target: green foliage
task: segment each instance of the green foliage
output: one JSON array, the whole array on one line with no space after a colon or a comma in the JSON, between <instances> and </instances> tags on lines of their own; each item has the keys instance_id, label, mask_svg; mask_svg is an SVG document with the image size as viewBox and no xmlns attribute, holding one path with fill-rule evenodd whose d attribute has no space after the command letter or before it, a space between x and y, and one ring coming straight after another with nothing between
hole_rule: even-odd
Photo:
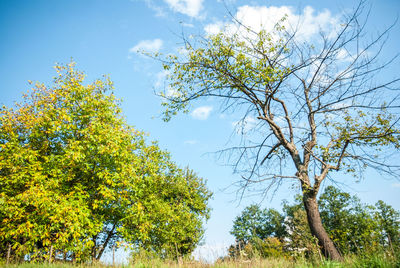
<instances>
[{"instance_id":1,"label":"green foliage","mask_svg":"<svg viewBox=\"0 0 400 268\"><path fill-rule=\"evenodd\" d=\"M396 267L396 268L400 266L400 259L386 256L383 254L372 254L370 255L361 255L354 259L351 264L350 267L364 268L389 268Z\"/></svg>"},{"instance_id":2,"label":"green foliage","mask_svg":"<svg viewBox=\"0 0 400 268\"><path fill-rule=\"evenodd\" d=\"M262 240L257 238L253 239L251 243L247 244L249 246L254 248L254 254L260 255L259 256L264 258L273 257L275 258L282 257L286 256L284 249L284 243L275 237L268 237ZM248 254L249 258L252 255ZM246 250L247 245L245 249Z\"/></svg>"},{"instance_id":3,"label":"green foliage","mask_svg":"<svg viewBox=\"0 0 400 268\"><path fill-rule=\"evenodd\" d=\"M395 210L394 208L380 200L376 203L375 218L377 220L379 231L383 234L380 238L380 242L384 247L388 248L392 251L393 255L396 251L400 258L400 212Z\"/></svg>"},{"instance_id":4,"label":"green foliage","mask_svg":"<svg viewBox=\"0 0 400 268\"><path fill-rule=\"evenodd\" d=\"M236 217L234 221L233 228L231 233L235 238L238 241L246 243L252 241L255 237L262 240L268 237L274 236L279 238L283 238L286 234L285 226L283 224L284 217L277 211L273 209L268 209L261 210L258 205L252 205L245 208L240 215Z\"/></svg>"},{"instance_id":5,"label":"green foliage","mask_svg":"<svg viewBox=\"0 0 400 268\"><path fill-rule=\"evenodd\" d=\"M12 255L21 258L28 253L31 260L48 258L50 254L63 254L68 260L99 259L106 248L124 242L136 246L150 248L160 254L170 250L171 244L178 244L179 254L189 254L202 237L202 221L209 216L207 202L211 195L205 186L205 182L188 169L180 169L172 162L168 153L161 150L156 143L146 144L144 134L125 124L119 102L113 94L111 82L107 77L84 86L84 74L75 70L73 62L66 66L56 66L57 75L51 88L37 82L31 92L23 96L23 102L15 104L15 108L3 107L0 112L0 248L4 257L8 245L12 245Z\"/></svg>"},{"instance_id":6,"label":"green foliage","mask_svg":"<svg viewBox=\"0 0 400 268\"><path fill-rule=\"evenodd\" d=\"M398 118L387 109L392 106L385 100L369 109L370 103L361 105L365 100L359 97L377 91L380 87L367 88L351 85L343 94L341 86L347 85L348 80L359 83L358 78L367 76L367 72L353 77L346 71L337 73L337 69L343 68L343 63L337 57L337 53L347 46L343 44L333 44L330 49L322 48L319 53L313 44L298 44L295 35L285 29L286 17L282 17L269 32L264 29L256 31L238 23L236 32L224 31L196 39L195 46L185 39L185 53L181 55L168 55L164 58L159 54L153 56L161 60L164 69L169 71L168 80L168 90L160 93L164 100L164 120L168 121L180 111L188 112L192 103L197 99L215 97L222 99L222 105L231 106L237 101L248 110L256 111L253 116L272 129L279 129L292 126L302 141L314 127L321 131L317 135L328 139L315 144L313 153L331 167L356 174L354 163L358 161L363 164L359 167L375 166L356 155L362 155L361 147L380 152L383 148L400 149L400 130L397 125ZM308 106L315 125L308 128L296 126L298 119L290 115L300 113L304 106ZM365 51L360 53L355 61L349 64L348 68L360 71L370 65L364 63ZM273 132L278 142L289 141L289 137L280 136ZM300 95L308 95L306 99L298 103L299 107L294 104ZM319 61L338 67L334 71L325 67ZM286 152L278 147L273 153L283 156ZM346 150L349 144L353 146L355 154ZM279 122L273 118L278 115L286 119ZM343 30L345 32L353 26L349 23ZM315 58L307 53L320 55ZM314 113L322 114L316 118ZM281 109L288 109L284 114ZM304 120L308 117L305 113ZM337 99L334 94L338 94Z\"/></svg>"},{"instance_id":7,"label":"green foliage","mask_svg":"<svg viewBox=\"0 0 400 268\"><path fill-rule=\"evenodd\" d=\"M188 170L174 170L174 177L169 174L163 178L156 175L144 185L142 187L143 195L148 198L140 198L140 207L138 214L123 221L125 227L123 233L125 238L131 241L136 241L135 252L140 251L145 251L163 258L166 257L175 257L190 254L203 236L202 219L208 219L209 208L207 206L207 201L211 196L205 185L194 173ZM138 224L142 226L139 237L136 229Z\"/></svg>"},{"instance_id":8,"label":"green foliage","mask_svg":"<svg viewBox=\"0 0 400 268\"><path fill-rule=\"evenodd\" d=\"M340 158L351 159L351 153L344 152L343 149L347 144L351 144L355 148L359 148L363 147L367 149L373 148L378 154L386 147L392 146L396 149L400 149L400 131L393 123L396 119L394 115L390 114L387 110L382 108L382 111L376 114L369 112L364 112L361 110L346 110L342 111L341 120L333 121L328 119L324 123L324 127L331 129L332 136L331 140L327 146L321 145L319 147L321 155L325 162L333 165L337 165ZM353 160L343 162L345 172L351 173L357 175ZM359 166L359 168L365 169L368 165L364 164Z\"/></svg>"},{"instance_id":9,"label":"green foliage","mask_svg":"<svg viewBox=\"0 0 400 268\"><path fill-rule=\"evenodd\" d=\"M382 234L377 230L378 224L374 217L373 207L362 205L357 197L340 191L336 187L328 186L320 197L319 201L322 221L324 225L327 229L329 234L339 249L344 254L366 252L370 253L375 250L379 249L380 245L378 240Z\"/></svg>"},{"instance_id":10,"label":"green foliage","mask_svg":"<svg viewBox=\"0 0 400 268\"><path fill-rule=\"evenodd\" d=\"M180 58L175 55L169 55L163 62L163 68L171 72L168 76L170 88L175 92L172 95L161 91L161 96L165 97L166 101L161 104L165 107L164 116L164 120L169 121L171 117L179 111L187 112L189 103L188 100L192 100L206 96L212 91L217 95L221 92L233 98L237 95L246 94L254 89L245 88L244 84L253 84L260 88L271 88L271 85L279 83L282 77L286 76L290 72L290 68L279 65L271 65L270 59L266 56L255 57L255 52L266 55L272 55L278 52L284 54L289 53L289 49L286 47L284 38L280 38L262 29L259 33L254 33L254 43L249 44L250 40L244 40L240 34L232 34L220 33L209 36L201 41L201 47L197 48L186 42L187 58L185 62L180 62ZM283 26L279 25L286 19L284 18L275 27L276 32L283 32Z\"/></svg>"},{"instance_id":11,"label":"green foliage","mask_svg":"<svg viewBox=\"0 0 400 268\"><path fill-rule=\"evenodd\" d=\"M342 254L346 256L361 255L371 255L377 260L389 258L396 260L399 247L400 231L399 212L382 201L378 201L375 207L362 204L358 198L331 186L327 186L319 199L321 219L330 237ZM244 252L247 257L259 256L263 257L272 256L276 257L290 255L295 257L302 256L312 260L317 260L321 258L318 242L311 234L307 221L307 216L301 202L301 196L297 196L295 203L291 205L285 202L283 208L283 214L271 209L262 209L256 205L249 206L236 218L231 232L241 245L232 246L230 250L230 256L241 256L240 251ZM281 242L274 245L274 239ZM365 262L374 261L373 259L369 259ZM283 236L276 236L279 232Z\"/></svg>"},{"instance_id":12,"label":"green foliage","mask_svg":"<svg viewBox=\"0 0 400 268\"><path fill-rule=\"evenodd\" d=\"M250 117L256 121L252 131L242 137L240 144L222 152L230 154L227 159L234 162L234 171L240 173L242 179L238 184L241 190L266 194L273 184L279 185L282 178L294 179L298 184L304 198L308 199L306 207L309 224L325 256L337 260L341 259L340 253L326 234L317 211L316 199L323 181L335 170L361 177L367 168L376 169L387 176L398 176L399 171L395 158L387 155L397 155L400 147L399 108L399 99L391 89L397 87L400 79L395 78L384 81L379 78L380 71L388 67L391 61L381 64L377 63L389 29L374 39L365 40L364 25L360 26L359 21L369 21L363 13L365 2L361 0L351 14L344 14L339 24L328 32L321 32L319 36L305 41L303 36L299 36L299 25L291 25L283 18L267 31L262 24L259 31L236 20L228 25L226 31L222 30L216 34L210 34L202 37L185 39L185 52L180 55L154 56L162 62L164 69L168 71L166 91L159 93L164 99L164 120L168 121L171 117L179 112L188 112L193 101L211 98L220 102L222 110L231 110L244 121ZM361 221L368 232L359 236L369 236L375 222ZM348 54L345 61L339 56L344 50ZM346 232L336 236L340 239L350 235ZM369 212L360 210L358 216Z\"/></svg>"},{"instance_id":13,"label":"green foliage","mask_svg":"<svg viewBox=\"0 0 400 268\"><path fill-rule=\"evenodd\" d=\"M296 257L303 256L309 259L314 260L320 258L319 252L319 248L317 239L311 234L310 229L307 222L307 216L305 210L301 204L295 204L293 205L285 204L283 209L286 216L285 225L287 226L288 232L287 240L288 242L286 249L291 255Z\"/></svg>"}]
</instances>

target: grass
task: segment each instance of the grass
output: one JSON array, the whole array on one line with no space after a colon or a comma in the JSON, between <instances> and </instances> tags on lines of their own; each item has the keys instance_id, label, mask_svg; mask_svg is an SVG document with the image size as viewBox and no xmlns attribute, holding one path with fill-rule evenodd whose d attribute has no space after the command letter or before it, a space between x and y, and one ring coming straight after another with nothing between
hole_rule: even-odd
<instances>
[{"instance_id":1,"label":"grass","mask_svg":"<svg viewBox=\"0 0 400 268\"><path fill-rule=\"evenodd\" d=\"M266 258L268 259L257 258L249 260L229 260L219 261L213 264L207 264L196 261L192 261L188 260L177 263L176 261L155 259L149 260L139 260L127 265L119 265L115 267L150 268L176 268L180 267L199 268L205 267L216 268L240 268L255 267L270 268L274 267L285 268L310 268L314 267L331 268L351 267L352 268L379 268L400 267L400 260L384 258L381 256L360 256L358 257L348 257L341 263L330 261L324 261L312 262L304 259L290 260L283 258ZM111 265L99 264L83 264L57 263L52 264L44 263L39 264L31 263L24 263L20 264L11 264L6 267L31 268L71 268L80 267L84 268L88 267L111 267ZM5 266L5 263L0 263L0 266Z\"/></svg>"}]
</instances>

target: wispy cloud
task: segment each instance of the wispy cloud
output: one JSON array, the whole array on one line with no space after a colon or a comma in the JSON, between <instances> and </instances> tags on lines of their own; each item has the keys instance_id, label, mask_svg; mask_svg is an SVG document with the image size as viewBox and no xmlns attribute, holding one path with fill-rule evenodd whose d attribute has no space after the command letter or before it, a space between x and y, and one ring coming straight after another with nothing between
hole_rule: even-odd
<instances>
[{"instance_id":1,"label":"wispy cloud","mask_svg":"<svg viewBox=\"0 0 400 268\"><path fill-rule=\"evenodd\" d=\"M399 188L400 188L400 183L396 183L392 184L392 187Z\"/></svg>"},{"instance_id":2,"label":"wispy cloud","mask_svg":"<svg viewBox=\"0 0 400 268\"><path fill-rule=\"evenodd\" d=\"M339 50L338 51L336 56L338 60L345 62L350 62L354 60L354 58L353 58L351 53L343 48Z\"/></svg>"},{"instance_id":3,"label":"wispy cloud","mask_svg":"<svg viewBox=\"0 0 400 268\"><path fill-rule=\"evenodd\" d=\"M188 140L184 141L184 144L187 145L193 145L198 143L198 141L196 140Z\"/></svg>"},{"instance_id":4,"label":"wispy cloud","mask_svg":"<svg viewBox=\"0 0 400 268\"><path fill-rule=\"evenodd\" d=\"M157 90L160 90L164 88L165 86L165 82L166 78L170 73L171 72L167 70L163 70L157 73L156 72L154 86Z\"/></svg>"},{"instance_id":5,"label":"wispy cloud","mask_svg":"<svg viewBox=\"0 0 400 268\"><path fill-rule=\"evenodd\" d=\"M332 15L328 9L318 13L310 6L305 7L301 13L299 14L295 12L293 7L289 6L253 6L245 5L240 7L234 16L235 20L240 21L242 25L250 28L255 31L259 31L263 29L270 31L274 28L275 24L284 17L287 18L283 24L287 29L292 29L297 31L297 38L300 39L306 40L319 33L321 30L325 32L331 32L339 25L337 17ZM215 34L223 30L226 32L237 32L238 24L236 23L225 23L218 21L215 23L206 25L205 30L207 34ZM243 26L243 33L246 32Z\"/></svg>"},{"instance_id":6,"label":"wispy cloud","mask_svg":"<svg viewBox=\"0 0 400 268\"><path fill-rule=\"evenodd\" d=\"M181 25L184 27L192 28L195 26L193 24L189 23L182 22Z\"/></svg>"},{"instance_id":7,"label":"wispy cloud","mask_svg":"<svg viewBox=\"0 0 400 268\"><path fill-rule=\"evenodd\" d=\"M203 106L196 108L191 114L191 116L195 119L202 120L206 120L209 116L214 107L211 106Z\"/></svg>"},{"instance_id":8,"label":"wispy cloud","mask_svg":"<svg viewBox=\"0 0 400 268\"><path fill-rule=\"evenodd\" d=\"M257 123L257 119L251 116L246 116L244 119L237 121L232 122L232 126L236 129L237 133L245 134L247 133L256 127Z\"/></svg>"},{"instance_id":9,"label":"wispy cloud","mask_svg":"<svg viewBox=\"0 0 400 268\"><path fill-rule=\"evenodd\" d=\"M169 7L171 9L175 12L178 12L194 18L199 18L200 14L200 12L203 8L203 0L164 0L164 1Z\"/></svg>"},{"instance_id":10,"label":"wispy cloud","mask_svg":"<svg viewBox=\"0 0 400 268\"><path fill-rule=\"evenodd\" d=\"M152 0L144 0L144 1L149 8L155 11L155 15L158 17L166 17L167 15L163 8L159 5L157 4Z\"/></svg>"},{"instance_id":11,"label":"wispy cloud","mask_svg":"<svg viewBox=\"0 0 400 268\"><path fill-rule=\"evenodd\" d=\"M143 51L147 52L151 52L153 53L158 51L162 48L163 44L163 41L160 39L155 39L153 40L143 40L137 43L136 45L129 49L129 52L132 53L137 53Z\"/></svg>"}]
</instances>

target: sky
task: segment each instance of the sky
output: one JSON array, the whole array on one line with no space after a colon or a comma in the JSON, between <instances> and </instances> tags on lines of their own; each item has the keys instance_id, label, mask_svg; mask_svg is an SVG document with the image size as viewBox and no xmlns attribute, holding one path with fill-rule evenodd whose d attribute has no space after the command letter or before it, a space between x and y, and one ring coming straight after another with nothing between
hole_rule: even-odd
<instances>
[{"instance_id":1,"label":"sky","mask_svg":"<svg viewBox=\"0 0 400 268\"><path fill-rule=\"evenodd\" d=\"M283 199L291 201L299 189L291 184L283 185L275 194L262 199L258 196L247 196L241 200L236 199L236 188L231 185L241 178L222 160L217 158L215 152L231 145L237 138L234 125L241 118L239 113L224 113L216 101L209 100L194 103L192 110L187 114L181 114L164 123L160 115L162 111L160 98L154 94L165 87L165 75L159 62L143 55L138 50L176 54L182 46L182 36L203 35L215 32L224 23L229 22L231 14L248 25L256 27L267 19L279 19L285 14L294 21L302 15L305 20L301 31L303 38L311 38L320 29L336 23L339 16L354 7L358 2L353 0L339 1L302 1L292 0L268 1L241 1L230 0L222 1L200 0L80 0L0 0L0 105L10 106L21 100L22 93L29 89L28 80L43 82L49 86L55 73L53 66L57 63L69 63L71 59L77 63L77 68L85 72L89 82L106 74L114 81L116 95L123 100L122 108L128 123L147 133L149 140L157 140L161 148L168 150L176 163L183 167L187 165L208 181L207 185L214 195L210 203L212 210L210 219L205 225L206 230L203 245L196 252L208 260L223 254L225 248L235 241L229 233L234 219L248 204L257 203L263 207L280 209ZM380 199L400 210L400 180L382 178L378 173L369 172L361 182L357 183L350 177L337 178L343 190L358 195L363 202L372 204ZM371 10L367 31L373 35L392 24L400 14L400 2L396 0L374 0L367 3ZM391 32L383 55L390 56L400 52L400 23L396 23ZM396 75L396 69L391 69L389 75Z\"/></svg>"}]
</instances>

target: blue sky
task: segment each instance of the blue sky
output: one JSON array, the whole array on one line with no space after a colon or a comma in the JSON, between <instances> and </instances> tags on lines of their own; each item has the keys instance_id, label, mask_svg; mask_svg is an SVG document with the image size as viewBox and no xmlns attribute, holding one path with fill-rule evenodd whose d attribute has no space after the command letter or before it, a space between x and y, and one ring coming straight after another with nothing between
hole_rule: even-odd
<instances>
[{"instance_id":1,"label":"blue sky","mask_svg":"<svg viewBox=\"0 0 400 268\"><path fill-rule=\"evenodd\" d=\"M278 17L282 9L291 16L308 15L310 20L304 28L307 34L312 34L312 28L319 23L323 24L356 5L358 1L242 1L226 0L225 5L220 1L196 0L84 0L59 0L55 1L33 0L0 0L0 99L0 103L9 106L21 99L21 95L29 88L27 80L40 81L49 85L55 73L53 67L55 63L67 63L72 59L77 62L77 68L84 71L90 81L104 74L108 74L115 83L116 95L123 99L122 107L128 123L149 134L149 139L158 140L162 148L170 151L174 160L181 166L188 165L202 177L207 179L209 188L215 193L210 205L213 210L206 227L205 244L213 250L206 254L217 255L221 245L228 245L234 241L229 233L233 220L244 207L254 202L260 202L263 207L280 208L283 199L291 200L299 189L284 184L273 198L269 197L261 201L259 197L247 197L239 203L235 198L235 188L226 188L240 178L211 153L224 148L236 140L233 124L240 118L236 113L226 114L219 109L218 103L212 101L195 103L192 112L186 115L179 115L166 124L160 117L160 100L153 92L163 88L163 72L159 63L135 52L139 49L176 54L182 44L181 35L204 34L228 19L226 7L235 15L250 23L258 23L260 16ZM381 199L400 210L400 181L383 179L378 174L370 172L362 182L356 183L349 177L338 178L344 185L343 190L357 194L363 202L374 203ZM400 2L396 0L369 1L371 8L368 30L373 34L391 24L400 14ZM392 30L384 55L389 56L400 52L400 27L399 22ZM388 75L396 75L396 70L392 69Z\"/></svg>"}]
</instances>

